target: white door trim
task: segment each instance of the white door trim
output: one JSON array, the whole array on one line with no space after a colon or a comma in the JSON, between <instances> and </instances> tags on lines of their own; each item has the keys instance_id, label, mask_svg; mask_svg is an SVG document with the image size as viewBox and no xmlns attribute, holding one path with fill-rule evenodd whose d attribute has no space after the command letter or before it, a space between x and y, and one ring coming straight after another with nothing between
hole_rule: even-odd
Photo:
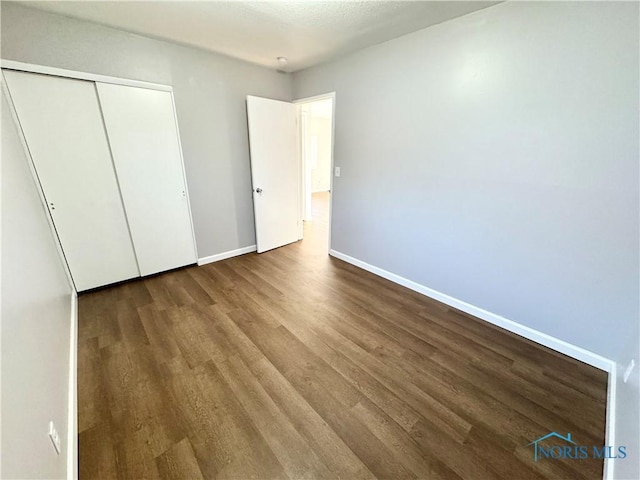
<instances>
[{"instance_id":1,"label":"white door trim","mask_svg":"<svg viewBox=\"0 0 640 480\"><path fill-rule=\"evenodd\" d=\"M335 172L334 162L335 125L336 91L295 100L292 103L299 105L327 99L332 99L331 131L332 133L331 137L330 182L329 210L328 229L328 251L332 250L332 237L331 232L334 189L334 170ZM298 161L299 167L302 173L299 177L300 185L300 200L299 205L303 206L305 192L304 185L304 156L302 150L299 148L299 157ZM297 107L298 125L298 133L300 137L303 133L301 130L301 108ZM300 219L300 223L302 226L302 208L300 207L301 212Z\"/></svg>"},{"instance_id":2,"label":"white door trim","mask_svg":"<svg viewBox=\"0 0 640 480\"><path fill-rule=\"evenodd\" d=\"M330 98L335 100L335 92L328 92L328 93L316 95L315 96L307 97L292 101L292 103L296 104L309 103L322 100L328 99Z\"/></svg>"},{"instance_id":3,"label":"white door trim","mask_svg":"<svg viewBox=\"0 0 640 480\"><path fill-rule=\"evenodd\" d=\"M25 63L11 60L0 59L0 68L21 71L84 80L144 88L149 89L165 91L173 91L172 86L110 76L70 70L55 67Z\"/></svg>"}]
</instances>

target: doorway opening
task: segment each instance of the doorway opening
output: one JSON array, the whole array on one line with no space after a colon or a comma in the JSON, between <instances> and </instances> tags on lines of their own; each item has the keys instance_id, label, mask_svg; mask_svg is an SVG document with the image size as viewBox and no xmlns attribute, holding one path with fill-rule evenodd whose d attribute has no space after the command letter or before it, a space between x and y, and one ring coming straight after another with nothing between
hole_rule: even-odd
<instances>
[{"instance_id":1,"label":"doorway opening","mask_svg":"<svg viewBox=\"0 0 640 480\"><path fill-rule=\"evenodd\" d=\"M296 101L299 132L300 180L301 188L300 209L302 221L300 227L300 238L311 244L312 248L325 254L330 250L330 234L333 180L333 160L335 92Z\"/></svg>"}]
</instances>

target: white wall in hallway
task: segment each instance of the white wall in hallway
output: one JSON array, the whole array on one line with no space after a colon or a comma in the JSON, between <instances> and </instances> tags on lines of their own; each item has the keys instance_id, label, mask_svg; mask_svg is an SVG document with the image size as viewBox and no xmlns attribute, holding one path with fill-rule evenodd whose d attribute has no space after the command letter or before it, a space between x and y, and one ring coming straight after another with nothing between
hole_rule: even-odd
<instances>
[{"instance_id":1,"label":"white wall in hallway","mask_svg":"<svg viewBox=\"0 0 640 480\"><path fill-rule=\"evenodd\" d=\"M332 126L330 118L318 117L311 115L309 119L309 135L316 137L317 141L315 146L317 159L315 167L311 172L311 184L312 192L325 192L330 189L331 171L331 144Z\"/></svg>"}]
</instances>

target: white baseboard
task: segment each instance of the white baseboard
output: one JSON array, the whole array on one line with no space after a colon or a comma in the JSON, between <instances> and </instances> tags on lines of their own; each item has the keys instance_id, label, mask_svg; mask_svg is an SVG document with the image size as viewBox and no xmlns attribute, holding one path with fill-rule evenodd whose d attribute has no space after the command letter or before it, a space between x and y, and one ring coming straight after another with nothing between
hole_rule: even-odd
<instances>
[{"instance_id":1,"label":"white baseboard","mask_svg":"<svg viewBox=\"0 0 640 480\"><path fill-rule=\"evenodd\" d=\"M595 353L516 322L490 312L395 274L374 266L355 258L334 250L330 250L329 254L339 259L356 266L450 306L512 332L540 344L588 364L605 371L610 372L615 363L608 359Z\"/></svg>"},{"instance_id":2,"label":"white baseboard","mask_svg":"<svg viewBox=\"0 0 640 480\"><path fill-rule=\"evenodd\" d=\"M77 333L78 320L77 293L73 289L71 294L70 319L70 345L69 370L68 420L67 443L67 480L78 480L78 451L77 428L77 352L78 348Z\"/></svg>"},{"instance_id":3,"label":"white baseboard","mask_svg":"<svg viewBox=\"0 0 640 480\"><path fill-rule=\"evenodd\" d=\"M617 394L617 366L616 362L612 362L611 369L607 372L609 373L608 380L607 405L606 414L605 441L605 445L615 445L616 429L616 416ZM614 480L614 475L615 463L614 459L605 459L603 476L604 480Z\"/></svg>"},{"instance_id":4,"label":"white baseboard","mask_svg":"<svg viewBox=\"0 0 640 480\"><path fill-rule=\"evenodd\" d=\"M257 248L255 244L250 246L241 248L201 258L198 259L197 264L200 266L230 258L248 253L255 252Z\"/></svg>"},{"instance_id":5,"label":"white baseboard","mask_svg":"<svg viewBox=\"0 0 640 480\"><path fill-rule=\"evenodd\" d=\"M605 439L607 445L615 445L615 429L616 391L617 379L615 362L595 353L552 336L500 316L395 274L335 250L329 250L330 255L358 267L450 306L549 348L602 370L608 372L608 386ZM608 480L614 479L614 460L608 458L605 462L603 479Z\"/></svg>"}]
</instances>

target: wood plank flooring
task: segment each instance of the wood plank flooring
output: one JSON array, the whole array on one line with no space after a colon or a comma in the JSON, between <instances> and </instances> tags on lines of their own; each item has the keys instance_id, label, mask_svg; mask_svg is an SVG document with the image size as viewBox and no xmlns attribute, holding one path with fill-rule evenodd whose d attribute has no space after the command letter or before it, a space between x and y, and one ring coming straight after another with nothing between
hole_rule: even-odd
<instances>
[{"instance_id":1,"label":"wood plank flooring","mask_svg":"<svg viewBox=\"0 0 640 480\"><path fill-rule=\"evenodd\" d=\"M261 255L250 254L201 267L190 267L79 296L79 356L78 360L80 479L110 478L362 479L366 478L409 479L539 479L543 478L602 479L602 460L533 460L531 441L549 432L570 433L581 446L604 444L606 374L328 256L326 234L327 194L314 196L314 221L305 225L305 240Z\"/></svg>"}]
</instances>

